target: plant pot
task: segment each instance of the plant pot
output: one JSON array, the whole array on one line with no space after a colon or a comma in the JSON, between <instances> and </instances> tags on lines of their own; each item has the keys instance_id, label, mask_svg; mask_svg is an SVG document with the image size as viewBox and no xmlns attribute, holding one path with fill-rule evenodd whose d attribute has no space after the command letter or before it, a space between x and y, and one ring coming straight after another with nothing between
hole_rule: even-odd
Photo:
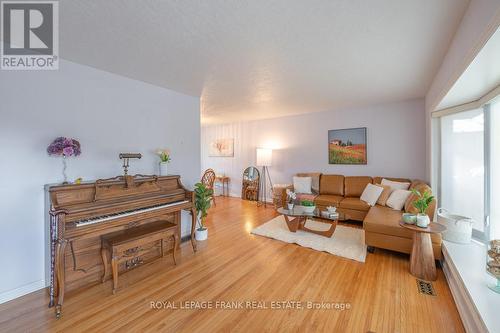
<instances>
[{"instance_id":1,"label":"plant pot","mask_svg":"<svg viewBox=\"0 0 500 333\"><path fill-rule=\"evenodd\" d=\"M162 176L166 176L168 173L168 162L160 162L159 165L159 175Z\"/></svg>"},{"instance_id":2,"label":"plant pot","mask_svg":"<svg viewBox=\"0 0 500 333\"><path fill-rule=\"evenodd\" d=\"M195 232L195 239L198 241L203 241L207 239L208 237L208 229L206 228L204 229L196 229Z\"/></svg>"},{"instance_id":3,"label":"plant pot","mask_svg":"<svg viewBox=\"0 0 500 333\"><path fill-rule=\"evenodd\" d=\"M428 215L426 214L420 214L420 212L417 216L417 220L416 223L418 227L425 228L430 224L430 219Z\"/></svg>"},{"instance_id":4,"label":"plant pot","mask_svg":"<svg viewBox=\"0 0 500 333\"><path fill-rule=\"evenodd\" d=\"M293 210L294 206L294 204L292 203L288 203L287 206L288 206L288 210Z\"/></svg>"}]
</instances>

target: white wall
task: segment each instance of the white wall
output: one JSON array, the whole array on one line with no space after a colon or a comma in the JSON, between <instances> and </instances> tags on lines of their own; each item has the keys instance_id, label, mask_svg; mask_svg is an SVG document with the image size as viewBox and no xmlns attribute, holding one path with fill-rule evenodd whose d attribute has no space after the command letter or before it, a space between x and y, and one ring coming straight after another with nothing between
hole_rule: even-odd
<instances>
[{"instance_id":1,"label":"white wall","mask_svg":"<svg viewBox=\"0 0 500 333\"><path fill-rule=\"evenodd\" d=\"M68 175L71 180L81 176L86 180L110 177L122 174L121 162L118 158L118 152L142 152L143 159L131 162L130 173L157 174L157 159L153 152L160 147L171 148L172 158L169 173L180 174L185 185L191 187L200 176L200 128L199 99L63 60L58 71L1 71L0 76L0 248L2 268L0 276L0 302L44 286L44 257L46 232L44 221L44 184L62 181L60 159L47 156L46 147L56 136L67 136L77 138L82 146L82 156L68 160ZM183 235L189 228L189 219L183 218Z\"/></svg>"},{"instance_id":2,"label":"white wall","mask_svg":"<svg viewBox=\"0 0 500 333\"><path fill-rule=\"evenodd\" d=\"M403 177L424 179L425 175L425 112L423 99L406 102L337 111L316 113L248 122L206 126L202 126L202 169L212 168L218 173L224 173L231 177L230 195L237 196L241 194L242 173L245 167L255 164L255 148L268 146L276 149L273 154L273 166L269 169L274 183L290 183L292 175L298 172L319 172L335 174ZM330 129L352 128L353 127L367 127L368 145L368 165L328 165L328 141L327 134ZM209 143L214 139L227 138L235 138L235 157L208 157Z\"/></svg>"}]
</instances>

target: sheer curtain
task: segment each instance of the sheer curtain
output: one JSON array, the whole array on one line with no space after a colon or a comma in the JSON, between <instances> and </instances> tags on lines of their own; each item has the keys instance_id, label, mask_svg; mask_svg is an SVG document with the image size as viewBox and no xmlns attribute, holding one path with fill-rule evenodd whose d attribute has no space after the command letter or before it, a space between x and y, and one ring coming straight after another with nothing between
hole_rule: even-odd
<instances>
[{"instance_id":1,"label":"sheer curtain","mask_svg":"<svg viewBox=\"0 0 500 333\"><path fill-rule=\"evenodd\" d=\"M490 172L490 239L500 239L500 99L490 104L491 134L490 132L491 139L490 146L490 161L491 165Z\"/></svg>"},{"instance_id":2,"label":"sheer curtain","mask_svg":"<svg viewBox=\"0 0 500 333\"><path fill-rule=\"evenodd\" d=\"M480 233L484 232L484 114L482 109L467 111L441 117L441 200L440 207L444 207L452 213L472 218L474 222L473 228Z\"/></svg>"}]
</instances>

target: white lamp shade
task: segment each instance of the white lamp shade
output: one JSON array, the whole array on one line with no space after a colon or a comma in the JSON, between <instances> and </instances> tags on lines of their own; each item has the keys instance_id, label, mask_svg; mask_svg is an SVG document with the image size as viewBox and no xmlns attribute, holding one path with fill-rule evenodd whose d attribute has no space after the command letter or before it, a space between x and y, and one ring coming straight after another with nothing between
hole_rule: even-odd
<instances>
[{"instance_id":1,"label":"white lamp shade","mask_svg":"<svg viewBox=\"0 0 500 333\"><path fill-rule=\"evenodd\" d=\"M256 162L257 166L271 166L272 164L272 149L266 148L257 148L257 155Z\"/></svg>"}]
</instances>

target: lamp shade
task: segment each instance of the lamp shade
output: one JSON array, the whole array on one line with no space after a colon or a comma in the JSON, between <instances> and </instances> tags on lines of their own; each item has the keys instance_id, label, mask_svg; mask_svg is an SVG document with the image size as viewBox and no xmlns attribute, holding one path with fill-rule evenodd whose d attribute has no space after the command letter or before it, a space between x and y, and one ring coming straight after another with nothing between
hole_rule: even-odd
<instances>
[{"instance_id":1,"label":"lamp shade","mask_svg":"<svg viewBox=\"0 0 500 333\"><path fill-rule=\"evenodd\" d=\"M272 164L272 149L266 148L257 148L256 153L257 151L257 155L256 162L257 166L271 166Z\"/></svg>"}]
</instances>

